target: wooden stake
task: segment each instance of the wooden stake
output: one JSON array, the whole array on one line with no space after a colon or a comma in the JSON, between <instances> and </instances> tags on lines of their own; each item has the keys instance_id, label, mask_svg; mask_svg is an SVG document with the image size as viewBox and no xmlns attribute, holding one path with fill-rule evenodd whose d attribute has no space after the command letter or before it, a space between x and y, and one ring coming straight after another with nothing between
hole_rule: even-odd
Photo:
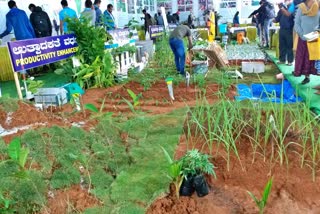
<instances>
[{"instance_id":1,"label":"wooden stake","mask_svg":"<svg viewBox=\"0 0 320 214\"><path fill-rule=\"evenodd\" d=\"M9 55L11 63L11 66L14 76L15 83L19 99L22 100L23 98L20 85L19 78L17 72L14 71L13 63L12 62L11 55L9 49L9 45L8 43L7 48Z\"/></svg>"},{"instance_id":2,"label":"wooden stake","mask_svg":"<svg viewBox=\"0 0 320 214\"><path fill-rule=\"evenodd\" d=\"M22 100L23 98L20 85L19 78L17 72L14 72L13 70L14 76L14 78L17 91L19 99Z\"/></svg>"}]
</instances>

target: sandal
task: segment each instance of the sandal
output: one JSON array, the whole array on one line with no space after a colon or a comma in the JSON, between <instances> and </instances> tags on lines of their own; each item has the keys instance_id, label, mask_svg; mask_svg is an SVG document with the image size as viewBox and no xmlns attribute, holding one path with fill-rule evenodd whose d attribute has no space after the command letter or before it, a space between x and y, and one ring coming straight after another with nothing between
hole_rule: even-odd
<instances>
[{"instance_id":1,"label":"sandal","mask_svg":"<svg viewBox=\"0 0 320 214\"><path fill-rule=\"evenodd\" d=\"M300 83L303 85L304 85L310 82L310 78L308 77L307 77Z\"/></svg>"}]
</instances>

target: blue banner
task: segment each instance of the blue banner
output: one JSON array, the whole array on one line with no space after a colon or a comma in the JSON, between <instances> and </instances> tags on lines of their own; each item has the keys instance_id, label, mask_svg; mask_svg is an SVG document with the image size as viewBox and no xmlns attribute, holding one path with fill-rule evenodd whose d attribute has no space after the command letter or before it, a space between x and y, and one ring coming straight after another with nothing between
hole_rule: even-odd
<instances>
[{"instance_id":1,"label":"blue banner","mask_svg":"<svg viewBox=\"0 0 320 214\"><path fill-rule=\"evenodd\" d=\"M78 50L78 45L74 34L65 35L48 37L8 42L8 47L14 71L19 71L32 68L66 59L75 54Z\"/></svg>"}]
</instances>

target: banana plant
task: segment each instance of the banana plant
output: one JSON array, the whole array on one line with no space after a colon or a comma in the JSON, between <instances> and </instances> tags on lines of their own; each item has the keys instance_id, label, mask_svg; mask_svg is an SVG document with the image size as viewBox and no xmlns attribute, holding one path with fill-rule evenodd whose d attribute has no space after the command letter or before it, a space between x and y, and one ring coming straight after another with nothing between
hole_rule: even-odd
<instances>
[{"instance_id":1,"label":"banana plant","mask_svg":"<svg viewBox=\"0 0 320 214\"><path fill-rule=\"evenodd\" d=\"M183 181L182 163L181 161L176 161L172 160L172 159L166 150L162 147L161 147L165 155L165 156L169 163L168 172L168 176L172 181L175 187L175 193L178 200L180 195L179 192L179 191Z\"/></svg>"},{"instance_id":2,"label":"banana plant","mask_svg":"<svg viewBox=\"0 0 320 214\"><path fill-rule=\"evenodd\" d=\"M88 64L84 63L84 61L80 56L80 60L81 64L75 71L73 75L73 79L83 88L98 88L107 87L113 85L114 79L115 68L116 68L115 64L113 61L112 56L110 52L106 52L102 59L98 56L96 58L93 62L92 64Z\"/></svg>"},{"instance_id":3,"label":"banana plant","mask_svg":"<svg viewBox=\"0 0 320 214\"><path fill-rule=\"evenodd\" d=\"M8 154L10 158L18 164L21 169L24 169L27 159L29 152L30 152L28 148L23 148L19 139L18 138L14 138L10 143L8 147Z\"/></svg>"},{"instance_id":4,"label":"banana plant","mask_svg":"<svg viewBox=\"0 0 320 214\"><path fill-rule=\"evenodd\" d=\"M11 159L3 162L4 163L8 161L12 161L18 165L19 166L19 170L17 172L13 173L13 177L24 179L28 178L28 172L29 171L25 170L25 166L29 153L30 152L28 148L23 148L21 145L20 139L18 138L14 138L10 143L8 147L8 155L10 158Z\"/></svg>"},{"instance_id":5,"label":"banana plant","mask_svg":"<svg viewBox=\"0 0 320 214\"><path fill-rule=\"evenodd\" d=\"M131 102L128 100L124 98L123 99L127 105L128 105L132 112L135 112L135 108L140 105L140 102L139 101L142 96L142 93L139 93L137 96L132 90L128 89L127 90L127 91L130 96L132 100L132 102Z\"/></svg>"}]
</instances>

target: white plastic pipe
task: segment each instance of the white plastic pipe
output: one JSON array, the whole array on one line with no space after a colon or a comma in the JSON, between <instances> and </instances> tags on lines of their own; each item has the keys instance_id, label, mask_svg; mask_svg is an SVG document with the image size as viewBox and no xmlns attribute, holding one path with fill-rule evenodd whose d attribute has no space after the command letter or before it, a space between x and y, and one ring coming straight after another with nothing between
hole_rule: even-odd
<instances>
[{"instance_id":1,"label":"white plastic pipe","mask_svg":"<svg viewBox=\"0 0 320 214\"><path fill-rule=\"evenodd\" d=\"M186 72L186 86L189 87L190 81L190 73L188 72Z\"/></svg>"},{"instance_id":2,"label":"white plastic pipe","mask_svg":"<svg viewBox=\"0 0 320 214\"><path fill-rule=\"evenodd\" d=\"M173 79L174 78L167 78L166 81L169 93L170 98L173 100L175 100L174 96L172 83Z\"/></svg>"}]
</instances>

